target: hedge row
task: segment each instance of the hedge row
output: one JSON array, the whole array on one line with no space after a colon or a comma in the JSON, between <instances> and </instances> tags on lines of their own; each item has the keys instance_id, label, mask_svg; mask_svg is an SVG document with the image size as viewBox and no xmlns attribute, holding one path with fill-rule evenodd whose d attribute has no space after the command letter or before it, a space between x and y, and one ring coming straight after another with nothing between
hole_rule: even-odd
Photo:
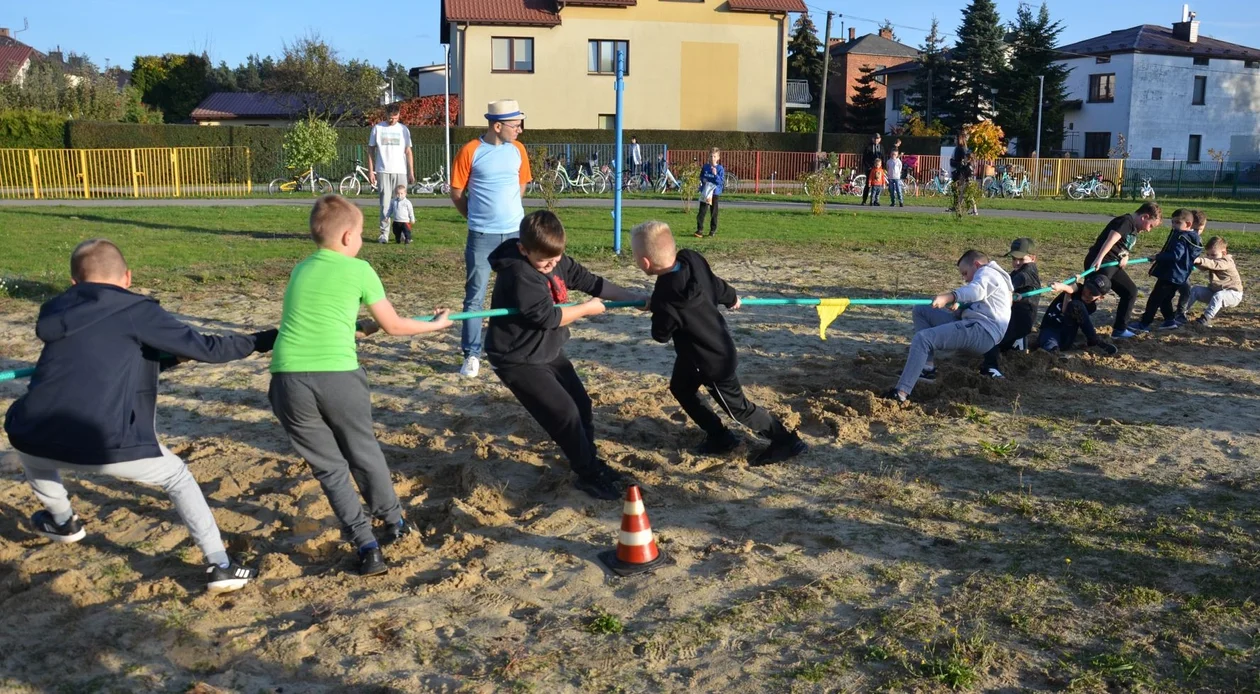
<instances>
[{"instance_id":1,"label":"hedge row","mask_svg":"<svg viewBox=\"0 0 1260 694\"><path fill-rule=\"evenodd\" d=\"M70 148L112 148L202 146L249 146L256 159L267 161L278 156L285 132L284 128L228 126L211 127L190 125L143 125L73 121L67 125L65 140ZM626 140L633 134L644 144L663 144L673 149L703 149L715 146L725 150L814 151L816 139L814 134L651 130L636 130L626 132ZM605 130L527 129L522 137L523 142L593 144L611 144L615 133ZM869 141L869 135L841 133L824 135L823 150L841 152L859 152ZM903 151L916 154L939 154L940 141L936 138L903 138ZM443 144L445 135L442 127L411 128L414 144ZM342 144L367 143L369 129L365 127L338 128ZM452 128L452 142L457 145L479 137L483 128Z\"/></svg>"},{"instance_id":2,"label":"hedge row","mask_svg":"<svg viewBox=\"0 0 1260 694\"><path fill-rule=\"evenodd\" d=\"M64 116L54 113L23 109L25 110L0 110L0 148L66 148L65 128L67 120Z\"/></svg>"}]
</instances>

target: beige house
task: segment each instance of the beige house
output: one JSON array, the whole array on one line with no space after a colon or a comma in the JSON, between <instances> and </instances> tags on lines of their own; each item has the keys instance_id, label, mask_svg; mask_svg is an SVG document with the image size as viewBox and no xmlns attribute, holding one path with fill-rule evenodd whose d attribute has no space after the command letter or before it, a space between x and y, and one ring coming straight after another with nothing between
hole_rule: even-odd
<instances>
[{"instance_id":1,"label":"beige house","mask_svg":"<svg viewBox=\"0 0 1260 694\"><path fill-rule=\"evenodd\" d=\"M484 103L506 98L519 100L532 128L612 128L615 113L615 50L624 50L627 56L624 99L624 126L629 129L783 131L788 92L786 54L789 31L788 12L805 12L804 0L442 0L442 40L451 46L451 90L464 96L463 126L483 124Z\"/></svg>"}]
</instances>

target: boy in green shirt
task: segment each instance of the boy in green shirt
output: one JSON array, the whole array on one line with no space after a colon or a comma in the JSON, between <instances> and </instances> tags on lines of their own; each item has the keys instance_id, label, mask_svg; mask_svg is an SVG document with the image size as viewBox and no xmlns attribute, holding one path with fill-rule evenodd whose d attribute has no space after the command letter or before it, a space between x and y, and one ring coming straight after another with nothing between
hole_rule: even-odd
<instances>
[{"instance_id":1,"label":"boy in green shirt","mask_svg":"<svg viewBox=\"0 0 1260 694\"><path fill-rule=\"evenodd\" d=\"M381 549L414 529L404 520L383 453L373 431L369 388L365 372L359 367L355 342L356 330L368 335L380 328L390 335L407 336L438 331L453 325L446 310L438 310L430 323L398 316L372 266L356 257L362 246L363 217L357 206L338 195L326 195L316 202L310 216L310 233L319 249L295 266L285 293L281 324L273 353L269 397L273 410L298 453L306 460L329 499L345 535L358 549L360 575L375 575L388 570ZM378 541L358 492L362 493L370 515L385 522L386 532ZM366 305L373 320L356 322L360 305Z\"/></svg>"}]
</instances>

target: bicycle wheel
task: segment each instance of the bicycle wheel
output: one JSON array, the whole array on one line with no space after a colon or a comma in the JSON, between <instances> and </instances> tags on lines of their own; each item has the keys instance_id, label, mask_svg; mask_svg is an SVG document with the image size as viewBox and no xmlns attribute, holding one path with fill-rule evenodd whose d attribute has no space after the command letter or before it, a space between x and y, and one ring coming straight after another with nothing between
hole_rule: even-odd
<instances>
[{"instance_id":1,"label":"bicycle wheel","mask_svg":"<svg viewBox=\"0 0 1260 694\"><path fill-rule=\"evenodd\" d=\"M438 189L443 196L449 196L451 191L451 187L449 183L445 182L442 182Z\"/></svg>"},{"instance_id":2,"label":"bicycle wheel","mask_svg":"<svg viewBox=\"0 0 1260 694\"><path fill-rule=\"evenodd\" d=\"M317 195L324 195L333 193L334 189L333 185L328 179L320 177L313 187L313 193Z\"/></svg>"},{"instance_id":3,"label":"bicycle wheel","mask_svg":"<svg viewBox=\"0 0 1260 694\"><path fill-rule=\"evenodd\" d=\"M858 175L853 180L852 194L856 196L862 196L866 187L867 177L864 175Z\"/></svg>"},{"instance_id":4,"label":"bicycle wheel","mask_svg":"<svg viewBox=\"0 0 1260 694\"><path fill-rule=\"evenodd\" d=\"M339 193L344 196L358 195L361 190L361 183L356 175L350 175L341 179L339 186Z\"/></svg>"},{"instance_id":5,"label":"bicycle wheel","mask_svg":"<svg viewBox=\"0 0 1260 694\"><path fill-rule=\"evenodd\" d=\"M1085 193L1081 188L1081 187L1074 183L1068 183L1065 187L1065 194L1071 199L1076 200L1080 200L1085 197Z\"/></svg>"},{"instance_id":6,"label":"bicycle wheel","mask_svg":"<svg viewBox=\"0 0 1260 694\"><path fill-rule=\"evenodd\" d=\"M558 171L552 170L542 174L539 179L539 185L548 187L556 194L560 194L566 192L568 185L567 177Z\"/></svg>"},{"instance_id":7,"label":"bicycle wheel","mask_svg":"<svg viewBox=\"0 0 1260 694\"><path fill-rule=\"evenodd\" d=\"M981 189L985 191L986 195L993 197L988 193L993 187L996 181L996 179L992 176L985 176L981 182Z\"/></svg>"},{"instance_id":8,"label":"bicycle wheel","mask_svg":"<svg viewBox=\"0 0 1260 694\"><path fill-rule=\"evenodd\" d=\"M723 184L724 195L727 191L736 192L741 182L738 177L727 171Z\"/></svg>"},{"instance_id":9,"label":"bicycle wheel","mask_svg":"<svg viewBox=\"0 0 1260 694\"><path fill-rule=\"evenodd\" d=\"M282 178L275 178L268 184L268 192L273 195L283 192L293 192L294 186L292 179Z\"/></svg>"},{"instance_id":10,"label":"bicycle wheel","mask_svg":"<svg viewBox=\"0 0 1260 694\"><path fill-rule=\"evenodd\" d=\"M1104 179L1098 183L1093 192L1094 196L1100 199L1109 199L1115 194L1116 188L1116 184L1109 180Z\"/></svg>"}]
</instances>

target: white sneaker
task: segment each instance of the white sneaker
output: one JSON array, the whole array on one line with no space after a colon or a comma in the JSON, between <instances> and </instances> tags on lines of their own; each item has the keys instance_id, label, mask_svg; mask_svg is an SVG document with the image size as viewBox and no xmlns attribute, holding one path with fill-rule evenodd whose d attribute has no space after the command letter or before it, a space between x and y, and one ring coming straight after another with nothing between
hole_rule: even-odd
<instances>
[{"instance_id":1,"label":"white sneaker","mask_svg":"<svg viewBox=\"0 0 1260 694\"><path fill-rule=\"evenodd\" d=\"M383 232L378 238L378 243L384 244L388 243L389 239L388 233Z\"/></svg>"},{"instance_id":2,"label":"white sneaker","mask_svg":"<svg viewBox=\"0 0 1260 694\"><path fill-rule=\"evenodd\" d=\"M467 356L459 372L461 376L468 378L474 378L479 374L480 366L480 359L475 356Z\"/></svg>"},{"instance_id":3,"label":"white sneaker","mask_svg":"<svg viewBox=\"0 0 1260 694\"><path fill-rule=\"evenodd\" d=\"M1131 330L1126 328L1122 331L1117 333L1113 331L1112 335L1113 339L1129 339L1133 338L1137 336L1137 334Z\"/></svg>"},{"instance_id":4,"label":"white sneaker","mask_svg":"<svg viewBox=\"0 0 1260 694\"><path fill-rule=\"evenodd\" d=\"M1003 379L1004 375L1000 371L998 368L989 367L982 370L982 376L986 376L992 379Z\"/></svg>"}]
</instances>

